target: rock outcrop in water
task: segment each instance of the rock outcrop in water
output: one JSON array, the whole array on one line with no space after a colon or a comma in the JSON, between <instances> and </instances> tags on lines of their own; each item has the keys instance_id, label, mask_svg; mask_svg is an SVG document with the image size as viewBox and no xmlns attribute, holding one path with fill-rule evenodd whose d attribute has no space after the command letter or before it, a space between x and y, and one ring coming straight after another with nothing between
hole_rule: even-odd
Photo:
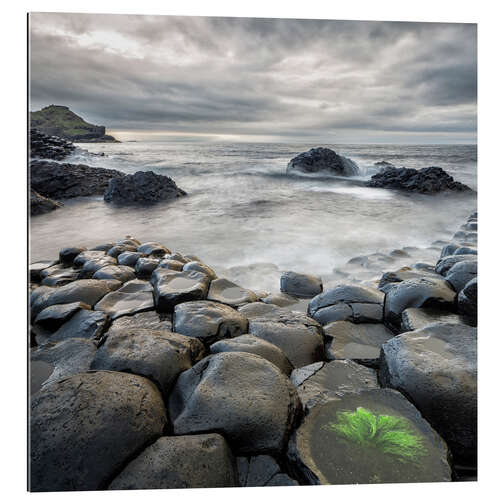
<instances>
[{"instance_id":1,"label":"rock outcrop in water","mask_svg":"<svg viewBox=\"0 0 500 500\"><path fill-rule=\"evenodd\" d=\"M31 129L29 137L30 141L30 158L36 158L56 160L61 161L71 154L76 148L70 141L54 136L50 136L43 133L36 129Z\"/></svg>"},{"instance_id":2,"label":"rock outcrop in water","mask_svg":"<svg viewBox=\"0 0 500 500\"><path fill-rule=\"evenodd\" d=\"M43 196L32 188L30 190L30 215L38 215L52 211L62 206L61 203L51 199Z\"/></svg>"},{"instance_id":3,"label":"rock outcrop in water","mask_svg":"<svg viewBox=\"0 0 500 500\"><path fill-rule=\"evenodd\" d=\"M359 175L359 170L355 162L343 156L339 155L334 151L328 148L319 147L313 148L306 152L300 154L292 159L288 164L286 170L288 174L298 173L307 174L320 174L346 176Z\"/></svg>"},{"instance_id":4,"label":"rock outcrop in water","mask_svg":"<svg viewBox=\"0 0 500 500\"><path fill-rule=\"evenodd\" d=\"M382 171L374 175L368 183L369 188L370 187L400 189L401 190L423 193L436 193L445 191L460 192L472 192L473 190L467 186L453 179L449 174L439 167L429 167L418 170L412 168L385 166Z\"/></svg>"},{"instance_id":5,"label":"rock outcrop in water","mask_svg":"<svg viewBox=\"0 0 500 500\"><path fill-rule=\"evenodd\" d=\"M159 242L145 242L129 237L91 249L68 244L55 259L30 265L32 370L31 421L31 491L182 487L451 481L467 470L473 477L476 465L476 347L477 271L475 254L443 256L435 267L422 263L384 275L380 287L349 283L327 288L309 301L308 315L293 309L305 299L259 294L219 276L196 257L175 253ZM285 273L283 281L302 297L321 284L296 273ZM476 214L454 238L457 247L475 248L470 235L478 231ZM148 261L148 273L141 271L140 261Z\"/></svg>"}]
</instances>

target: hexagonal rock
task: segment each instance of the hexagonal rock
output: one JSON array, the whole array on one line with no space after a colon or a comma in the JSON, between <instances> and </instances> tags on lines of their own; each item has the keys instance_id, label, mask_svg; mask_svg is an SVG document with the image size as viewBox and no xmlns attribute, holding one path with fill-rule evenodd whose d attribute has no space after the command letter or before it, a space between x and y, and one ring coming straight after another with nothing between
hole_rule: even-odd
<instances>
[{"instance_id":1,"label":"hexagonal rock","mask_svg":"<svg viewBox=\"0 0 500 500\"><path fill-rule=\"evenodd\" d=\"M468 282L458 296L457 303L458 310L463 314L471 318L475 321L477 314L477 277Z\"/></svg>"},{"instance_id":2,"label":"hexagonal rock","mask_svg":"<svg viewBox=\"0 0 500 500\"><path fill-rule=\"evenodd\" d=\"M113 320L125 315L130 315L141 312L154 310L154 304L151 283L141 280L131 280L117 290L108 294L95 305L94 309L100 311L107 313L110 317Z\"/></svg>"},{"instance_id":3,"label":"hexagonal rock","mask_svg":"<svg viewBox=\"0 0 500 500\"><path fill-rule=\"evenodd\" d=\"M280 307L284 307L292 305L299 303L298 299L288 294L284 293L272 293L260 299L262 302L268 304L275 305Z\"/></svg>"},{"instance_id":4,"label":"hexagonal rock","mask_svg":"<svg viewBox=\"0 0 500 500\"><path fill-rule=\"evenodd\" d=\"M401 331L404 332L416 330L428 326L433 323L464 324L464 318L454 313L438 309L428 308L410 308L403 311L401 315Z\"/></svg>"},{"instance_id":5,"label":"hexagonal rock","mask_svg":"<svg viewBox=\"0 0 500 500\"><path fill-rule=\"evenodd\" d=\"M295 368L304 366L325 359L323 331L320 324L304 314L291 311L281 311L279 310L261 317L249 320L249 333L273 344L280 348Z\"/></svg>"},{"instance_id":6,"label":"hexagonal rock","mask_svg":"<svg viewBox=\"0 0 500 500\"><path fill-rule=\"evenodd\" d=\"M78 279L79 277L79 271L71 268L65 267L61 264L57 264L53 266L45 269L40 273L41 283L42 285L53 286L60 286L69 283Z\"/></svg>"},{"instance_id":7,"label":"hexagonal rock","mask_svg":"<svg viewBox=\"0 0 500 500\"><path fill-rule=\"evenodd\" d=\"M399 392L388 389L372 389L347 394L341 398L317 406L311 410L290 440L288 450L289 463L297 476L306 484L404 483L413 482L439 482L451 480L451 471L447 459L447 447L443 440L422 417L415 407Z\"/></svg>"},{"instance_id":8,"label":"hexagonal rock","mask_svg":"<svg viewBox=\"0 0 500 500\"><path fill-rule=\"evenodd\" d=\"M351 359L366 364L375 365L379 358L381 345L394 336L383 324L354 324L348 321L336 321L329 324L324 327L325 338L327 339L326 347L326 351L328 359Z\"/></svg>"},{"instance_id":9,"label":"hexagonal rock","mask_svg":"<svg viewBox=\"0 0 500 500\"><path fill-rule=\"evenodd\" d=\"M422 270L416 270L409 267L404 267L394 272L387 272L383 274L379 281L378 289L386 293L392 284L401 282L410 279L424 277L430 277L438 279L444 279L442 276L434 272L430 272Z\"/></svg>"},{"instance_id":10,"label":"hexagonal rock","mask_svg":"<svg viewBox=\"0 0 500 500\"><path fill-rule=\"evenodd\" d=\"M87 304L80 302L75 302L73 303L52 305L46 308L37 315L34 323L51 332L55 332L58 328L71 318L74 314L83 309L91 309Z\"/></svg>"},{"instance_id":11,"label":"hexagonal rock","mask_svg":"<svg viewBox=\"0 0 500 500\"><path fill-rule=\"evenodd\" d=\"M364 286L356 285L340 285L318 295L311 300L308 307L308 314L323 325L334 321L345 320L351 321L355 323L372 322L382 322L383 316L384 292Z\"/></svg>"},{"instance_id":12,"label":"hexagonal rock","mask_svg":"<svg viewBox=\"0 0 500 500\"><path fill-rule=\"evenodd\" d=\"M233 306L241 305L245 303L254 302L258 300L256 295L253 291L243 288L236 284L224 278L219 278L210 282L210 288L208 292L207 299Z\"/></svg>"},{"instance_id":13,"label":"hexagonal rock","mask_svg":"<svg viewBox=\"0 0 500 500\"><path fill-rule=\"evenodd\" d=\"M248 330L248 320L240 313L227 305L204 300L185 302L175 306L173 318L173 330L183 335L197 338L207 343L226 338L230 338L245 334Z\"/></svg>"},{"instance_id":14,"label":"hexagonal rock","mask_svg":"<svg viewBox=\"0 0 500 500\"><path fill-rule=\"evenodd\" d=\"M164 405L159 390L146 378L120 372L89 372L75 375L48 385L31 399L30 437L31 441L30 472L30 491L70 491L102 489L125 463L151 441L160 437L167 422Z\"/></svg>"},{"instance_id":15,"label":"hexagonal rock","mask_svg":"<svg viewBox=\"0 0 500 500\"><path fill-rule=\"evenodd\" d=\"M172 252L168 248L161 244L156 242L147 242L139 246L138 246L136 251L146 254L147 256L158 257L162 257L166 254L170 254Z\"/></svg>"},{"instance_id":16,"label":"hexagonal rock","mask_svg":"<svg viewBox=\"0 0 500 500\"><path fill-rule=\"evenodd\" d=\"M160 261L154 258L140 257L136 262L135 268L136 276L144 278L149 279L154 271L158 266Z\"/></svg>"},{"instance_id":17,"label":"hexagonal rock","mask_svg":"<svg viewBox=\"0 0 500 500\"><path fill-rule=\"evenodd\" d=\"M115 279L123 283L135 279L136 275L130 267L122 265L110 265L102 268L97 271L92 277L94 279Z\"/></svg>"},{"instance_id":18,"label":"hexagonal rock","mask_svg":"<svg viewBox=\"0 0 500 500\"><path fill-rule=\"evenodd\" d=\"M296 388L304 409L308 411L315 406L343 396L347 393L354 392L358 392L364 389L379 388L376 371L361 365L351 360L337 360L339 361L321 362L317 363L301 368L294 370L291 375L291 382Z\"/></svg>"},{"instance_id":19,"label":"hexagonal rock","mask_svg":"<svg viewBox=\"0 0 500 500\"><path fill-rule=\"evenodd\" d=\"M191 488L206 488L229 487L237 486L234 458L224 438L218 434L201 434L189 436L169 436L161 437L127 465L123 471L113 480L108 489L113 490Z\"/></svg>"},{"instance_id":20,"label":"hexagonal rock","mask_svg":"<svg viewBox=\"0 0 500 500\"><path fill-rule=\"evenodd\" d=\"M164 330L128 329L121 330L115 329L109 332L106 341L98 350L91 364L91 370L106 370L130 372L149 378L158 384L166 394L175 378L183 371L188 369L204 355L204 347L199 341Z\"/></svg>"},{"instance_id":21,"label":"hexagonal rock","mask_svg":"<svg viewBox=\"0 0 500 500\"><path fill-rule=\"evenodd\" d=\"M159 268L153 274L152 281L154 289L153 292L156 309L161 312L172 312L177 304L189 301L206 299L210 282L210 278L206 274L194 271L187 271L177 272L172 270Z\"/></svg>"},{"instance_id":22,"label":"hexagonal rock","mask_svg":"<svg viewBox=\"0 0 500 500\"><path fill-rule=\"evenodd\" d=\"M452 287L444 280L427 278L421 278L406 280L397 284L387 291L386 296L384 312L384 320L398 331L401 326L401 315L405 309L412 308L435 308L449 310L453 310L456 294Z\"/></svg>"},{"instance_id":23,"label":"hexagonal rock","mask_svg":"<svg viewBox=\"0 0 500 500\"><path fill-rule=\"evenodd\" d=\"M470 260L472 261L466 261L455 263L445 275L447 281L450 283L454 290L458 293L462 290L469 281L477 277L477 261Z\"/></svg>"},{"instance_id":24,"label":"hexagonal rock","mask_svg":"<svg viewBox=\"0 0 500 500\"><path fill-rule=\"evenodd\" d=\"M461 461L474 462L476 457L477 437L477 332L476 328L463 325L434 324L427 327L400 335L385 344L382 348L380 379L383 384L397 389L408 395L423 415L447 442L456 460Z\"/></svg>"},{"instance_id":25,"label":"hexagonal rock","mask_svg":"<svg viewBox=\"0 0 500 500\"><path fill-rule=\"evenodd\" d=\"M279 368L282 372L288 376L291 372L293 368L290 362L285 355L282 350L273 344L257 337L253 335L246 334L233 339L221 340L215 343L210 346L210 353L214 354L222 352L247 352L261 356L269 361Z\"/></svg>"},{"instance_id":26,"label":"hexagonal rock","mask_svg":"<svg viewBox=\"0 0 500 500\"><path fill-rule=\"evenodd\" d=\"M122 254L126 252L135 252L137 248L137 246L136 245L128 244L117 244L108 250L106 254L108 256L116 258L120 256Z\"/></svg>"},{"instance_id":27,"label":"hexagonal rock","mask_svg":"<svg viewBox=\"0 0 500 500\"><path fill-rule=\"evenodd\" d=\"M477 260L477 255L464 254L466 255L452 255L439 259L436 264L435 269L436 273L440 274L444 276L456 263L460 262L473 260Z\"/></svg>"},{"instance_id":28,"label":"hexagonal rock","mask_svg":"<svg viewBox=\"0 0 500 500\"><path fill-rule=\"evenodd\" d=\"M106 253L104 251L96 250L85 250L76 256L73 261L73 266L76 268L81 268L87 261L92 260L96 260L105 257Z\"/></svg>"},{"instance_id":29,"label":"hexagonal rock","mask_svg":"<svg viewBox=\"0 0 500 500\"><path fill-rule=\"evenodd\" d=\"M273 304L269 304L265 303L259 301L243 305L238 307L237 310L247 318L252 319L260 317L272 312L279 310L279 307Z\"/></svg>"},{"instance_id":30,"label":"hexagonal rock","mask_svg":"<svg viewBox=\"0 0 500 500\"><path fill-rule=\"evenodd\" d=\"M138 259L142 257L145 257L145 254L139 252L131 251L126 251L122 253L117 257L118 264L135 268Z\"/></svg>"},{"instance_id":31,"label":"hexagonal rock","mask_svg":"<svg viewBox=\"0 0 500 500\"><path fill-rule=\"evenodd\" d=\"M216 429L226 437L233 451L245 453L281 452L301 410L301 406L295 389L285 375L274 365L260 356L248 353L225 352L208 356L179 376L168 400L169 413L172 419L174 435L212 432Z\"/></svg>"},{"instance_id":32,"label":"hexagonal rock","mask_svg":"<svg viewBox=\"0 0 500 500\"><path fill-rule=\"evenodd\" d=\"M79 311L66 322L54 333L50 337L50 341L60 341L72 338L99 339L103 334L110 321L109 316L105 313L100 311L86 310L84 309Z\"/></svg>"},{"instance_id":33,"label":"hexagonal rock","mask_svg":"<svg viewBox=\"0 0 500 500\"><path fill-rule=\"evenodd\" d=\"M237 465L239 481L239 486L244 487L275 486L299 486L298 482L291 478L286 474L281 471L280 467L274 458L268 455L259 455L250 457L237 457Z\"/></svg>"},{"instance_id":34,"label":"hexagonal rock","mask_svg":"<svg viewBox=\"0 0 500 500\"><path fill-rule=\"evenodd\" d=\"M306 274L301 274L291 271L282 274L280 281L280 291L296 297L303 298L311 298L323 292L323 286L321 278Z\"/></svg>"},{"instance_id":35,"label":"hexagonal rock","mask_svg":"<svg viewBox=\"0 0 500 500\"><path fill-rule=\"evenodd\" d=\"M41 279L40 273L45 269L49 268L57 264L59 261L49 260L44 260L29 264L30 281L35 282L39 282Z\"/></svg>"},{"instance_id":36,"label":"hexagonal rock","mask_svg":"<svg viewBox=\"0 0 500 500\"><path fill-rule=\"evenodd\" d=\"M62 264L67 265L72 265L74 260L78 255L87 250L87 248L82 246L83 247L68 247L64 248L59 251L59 260Z\"/></svg>"},{"instance_id":37,"label":"hexagonal rock","mask_svg":"<svg viewBox=\"0 0 500 500\"><path fill-rule=\"evenodd\" d=\"M137 313L131 316L123 316L114 320L108 332L110 332L116 329L127 329L134 328L156 330L163 330L172 331L172 322L168 319L162 317L155 311L146 311L148 312Z\"/></svg>"},{"instance_id":38,"label":"hexagonal rock","mask_svg":"<svg viewBox=\"0 0 500 500\"><path fill-rule=\"evenodd\" d=\"M96 251L102 251L106 253L107 252L116 245L114 244L116 243L106 243L95 246L89 250Z\"/></svg>"},{"instance_id":39,"label":"hexagonal rock","mask_svg":"<svg viewBox=\"0 0 500 500\"><path fill-rule=\"evenodd\" d=\"M117 262L116 258L110 256L106 256L101 258L95 259L90 259L86 261L80 271L79 276L80 279L85 278L91 278L96 272L105 267L110 266L116 266Z\"/></svg>"},{"instance_id":40,"label":"hexagonal rock","mask_svg":"<svg viewBox=\"0 0 500 500\"><path fill-rule=\"evenodd\" d=\"M183 270L186 271L190 271L192 270L200 272L207 274L210 278L212 280L218 279L216 274L215 271L205 264L201 262L197 261L192 261L183 265Z\"/></svg>"}]
</instances>

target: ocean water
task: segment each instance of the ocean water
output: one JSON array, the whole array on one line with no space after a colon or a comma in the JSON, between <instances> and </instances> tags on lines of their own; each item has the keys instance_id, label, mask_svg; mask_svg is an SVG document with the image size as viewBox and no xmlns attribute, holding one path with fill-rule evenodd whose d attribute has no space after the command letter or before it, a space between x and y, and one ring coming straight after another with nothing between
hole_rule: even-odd
<instances>
[{"instance_id":1,"label":"ocean water","mask_svg":"<svg viewBox=\"0 0 500 500\"><path fill-rule=\"evenodd\" d=\"M63 208L30 219L30 261L56 257L61 247L83 244L89 248L102 243L115 241L126 235L132 235L142 241L159 241L174 251L196 255L222 275L254 290L279 290L279 275L285 270L318 274L330 285L340 280L369 281L382 272L416 262L434 263L440 252L439 244L432 244L436 240L448 240L476 207L476 196L455 194L421 195L364 187L362 183L379 170L373 164L384 159L398 166L415 167L440 166L461 182L476 189L476 145L322 145L354 160L361 169L361 176L353 178L289 176L285 174L288 161L315 144L238 144L147 142L127 142L114 144L82 144L75 154L65 161L120 170L126 173L149 170L172 177L189 196L153 206L116 207L103 201L102 196L65 200ZM378 253L379 262L355 266L346 265L351 257ZM410 257L401 259L385 258L391 251L406 247Z\"/></svg>"}]
</instances>

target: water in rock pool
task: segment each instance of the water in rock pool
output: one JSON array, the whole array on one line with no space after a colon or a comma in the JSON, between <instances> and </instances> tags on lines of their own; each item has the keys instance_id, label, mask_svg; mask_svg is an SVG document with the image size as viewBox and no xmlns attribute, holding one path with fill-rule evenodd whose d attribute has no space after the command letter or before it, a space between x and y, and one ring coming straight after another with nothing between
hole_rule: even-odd
<instances>
[{"instance_id":1,"label":"water in rock pool","mask_svg":"<svg viewBox=\"0 0 500 500\"><path fill-rule=\"evenodd\" d=\"M421 195L365 187L362 182L378 171L375 162L384 160L399 166L418 168L435 165L441 167L456 179L476 189L476 145L324 145L357 162L362 176L350 178L290 176L285 174L288 160L315 145L308 144L231 144L151 142L126 142L114 144L82 144L80 150L64 161L116 169L127 173L150 170L171 177L189 196L152 206L115 207L102 201L102 196L64 200L64 208L30 219L30 262L56 257L60 248L80 244L88 247L118 240L128 233L142 241L158 241L175 251L196 255L223 276L253 290L278 290L281 271L290 270L321 275L326 283L334 283L337 278L334 269L350 272L345 263L354 256L381 252L386 254L395 249L411 247L408 263L421 261L433 264L439 255L440 248L430 245L435 239L448 240L476 206L476 196L451 194ZM360 266L356 271L359 279L372 278L368 269ZM393 263L389 260L384 266L390 271L405 263L404 259ZM82 149L103 155L90 155Z\"/></svg>"}]
</instances>

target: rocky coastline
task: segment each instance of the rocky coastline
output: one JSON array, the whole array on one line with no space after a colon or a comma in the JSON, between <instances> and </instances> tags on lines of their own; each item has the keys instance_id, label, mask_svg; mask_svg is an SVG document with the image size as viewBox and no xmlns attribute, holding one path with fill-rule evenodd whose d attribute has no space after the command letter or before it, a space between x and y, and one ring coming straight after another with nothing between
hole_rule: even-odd
<instances>
[{"instance_id":1,"label":"rocky coastline","mask_svg":"<svg viewBox=\"0 0 500 500\"><path fill-rule=\"evenodd\" d=\"M439 261L396 268L398 253L386 260L386 270L373 285L348 281L329 288L317 277L290 271L282 274L279 295L248 290L220 275L194 255L183 255L158 242L141 242L130 236L89 249L80 246L63 248L52 260L30 264L31 450L30 488L34 491L215 487L453 481L475 479L477 450L477 213L473 213L450 241L443 241ZM295 310L298 303L307 303L307 313ZM369 257L359 256L350 260L363 263Z\"/></svg>"}]
</instances>

